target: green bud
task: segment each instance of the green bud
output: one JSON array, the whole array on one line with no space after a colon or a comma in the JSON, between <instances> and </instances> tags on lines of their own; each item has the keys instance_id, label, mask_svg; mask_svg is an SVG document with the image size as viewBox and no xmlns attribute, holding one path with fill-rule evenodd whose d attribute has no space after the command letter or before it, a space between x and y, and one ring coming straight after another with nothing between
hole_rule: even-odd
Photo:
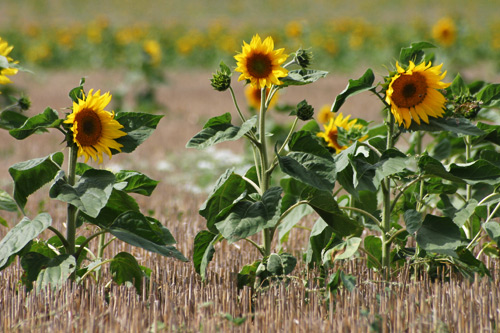
<instances>
[{"instance_id":1,"label":"green bud","mask_svg":"<svg viewBox=\"0 0 500 333\"><path fill-rule=\"evenodd\" d=\"M313 118L314 112L314 108L310 105L309 105L305 99L298 104L297 105L296 111L294 111L294 113L299 119L303 121L307 121Z\"/></svg>"},{"instance_id":2,"label":"green bud","mask_svg":"<svg viewBox=\"0 0 500 333\"><path fill-rule=\"evenodd\" d=\"M220 70L218 70L214 75L213 73L213 77L211 80L211 84L214 89L218 91L224 91L228 89L230 87L231 83L231 76L232 74L230 68L221 61L220 66Z\"/></svg>"},{"instance_id":3,"label":"green bud","mask_svg":"<svg viewBox=\"0 0 500 333\"><path fill-rule=\"evenodd\" d=\"M299 49L295 54L295 59L294 57L295 62L303 68L306 68L311 64L313 56L312 52L308 50L310 49L305 50L301 48L299 48Z\"/></svg>"},{"instance_id":4,"label":"green bud","mask_svg":"<svg viewBox=\"0 0 500 333\"><path fill-rule=\"evenodd\" d=\"M25 111L29 109L31 106L31 100L26 96L22 96L22 97L18 99L18 104L21 109L21 110Z\"/></svg>"}]
</instances>

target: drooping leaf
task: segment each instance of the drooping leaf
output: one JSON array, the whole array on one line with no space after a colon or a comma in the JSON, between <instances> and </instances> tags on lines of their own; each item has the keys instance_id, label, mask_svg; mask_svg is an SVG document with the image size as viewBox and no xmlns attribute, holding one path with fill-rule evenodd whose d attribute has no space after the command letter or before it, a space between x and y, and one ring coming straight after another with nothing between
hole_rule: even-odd
<instances>
[{"instance_id":1,"label":"drooping leaf","mask_svg":"<svg viewBox=\"0 0 500 333\"><path fill-rule=\"evenodd\" d=\"M325 77L329 72L319 70L305 69L297 69L289 71L286 77L280 79L282 83L279 87L282 88L289 86L295 85L297 86L309 84L315 82L320 79Z\"/></svg>"},{"instance_id":2,"label":"drooping leaf","mask_svg":"<svg viewBox=\"0 0 500 333\"><path fill-rule=\"evenodd\" d=\"M33 282L36 281L36 289L41 290L46 287L53 289L59 289L67 280L74 271L76 267L76 262L74 256L66 254L59 255L53 258L49 258L40 253L30 252L22 257L21 262L23 269L26 273L23 277L23 282L30 291L33 287Z\"/></svg>"},{"instance_id":3,"label":"drooping leaf","mask_svg":"<svg viewBox=\"0 0 500 333\"><path fill-rule=\"evenodd\" d=\"M241 127L235 126L231 124L231 117L229 113L222 115L222 116L211 118L200 132L195 135L187 144L186 147L189 148L203 149L218 143L237 140L242 137L252 129L256 125L257 117L255 116L249 119L242 124Z\"/></svg>"},{"instance_id":4,"label":"drooping leaf","mask_svg":"<svg viewBox=\"0 0 500 333\"><path fill-rule=\"evenodd\" d=\"M206 279L206 269L209 263L212 259L215 251L214 246L216 240L218 235L214 234L207 230L201 230L196 236L194 240L193 259L193 264L196 272L201 275L203 281Z\"/></svg>"},{"instance_id":5,"label":"drooping leaf","mask_svg":"<svg viewBox=\"0 0 500 333\"><path fill-rule=\"evenodd\" d=\"M498 100L500 100L500 84L488 84L482 89L477 93L476 97L478 100L483 102L483 106L488 105L493 101Z\"/></svg>"},{"instance_id":6,"label":"drooping leaf","mask_svg":"<svg viewBox=\"0 0 500 333\"><path fill-rule=\"evenodd\" d=\"M27 119L21 127L12 129L9 132L13 137L19 140L22 140L26 138L39 131L45 131L49 128L55 128L59 126L64 120L59 118L57 111L53 109L48 107L44 111L43 113L39 114Z\"/></svg>"},{"instance_id":7,"label":"drooping leaf","mask_svg":"<svg viewBox=\"0 0 500 333\"><path fill-rule=\"evenodd\" d=\"M256 279L256 275L257 269L261 263L261 262L262 261L258 260L253 263L254 264L249 265L245 265L240 271L237 276L237 283L238 289L243 289L244 285L245 286L253 287L254 284Z\"/></svg>"},{"instance_id":8,"label":"drooping leaf","mask_svg":"<svg viewBox=\"0 0 500 333\"><path fill-rule=\"evenodd\" d=\"M484 132L465 118L442 118L428 117L429 123L422 122L418 125L415 121L411 123L408 129L410 131L427 131L431 132L436 131L446 131L458 134L477 136L484 134Z\"/></svg>"},{"instance_id":9,"label":"drooping leaf","mask_svg":"<svg viewBox=\"0 0 500 333\"><path fill-rule=\"evenodd\" d=\"M73 205L78 208L81 212L95 218L106 204L111 194L115 180L114 174L110 171L95 169L91 169L84 173L74 186L69 185L64 176L64 171L60 172L50 190L50 197Z\"/></svg>"},{"instance_id":10,"label":"drooping leaf","mask_svg":"<svg viewBox=\"0 0 500 333\"><path fill-rule=\"evenodd\" d=\"M324 253L323 260L323 264L326 264L330 262L334 262L338 260L349 259L357 253L358 249L361 244L362 239L358 237L352 237L338 244L330 249Z\"/></svg>"},{"instance_id":11,"label":"drooping leaf","mask_svg":"<svg viewBox=\"0 0 500 333\"><path fill-rule=\"evenodd\" d=\"M138 112L116 112L115 119L124 127L120 130L128 134L127 135L116 139L115 141L123 145L120 152L126 153L130 153L136 149L141 144L153 133L157 126L163 115L156 115ZM112 150L112 154L117 154L118 150Z\"/></svg>"},{"instance_id":12,"label":"drooping leaf","mask_svg":"<svg viewBox=\"0 0 500 333\"><path fill-rule=\"evenodd\" d=\"M25 123L28 118L28 117L23 114L22 113L10 110L5 110L0 113L0 128L8 130L16 129L20 127Z\"/></svg>"},{"instance_id":13,"label":"drooping leaf","mask_svg":"<svg viewBox=\"0 0 500 333\"><path fill-rule=\"evenodd\" d=\"M116 183L122 182L126 182L126 186L122 190L128 193L136 193L147 196L150 196L156 187L159 181L154 180L143 174L136 171L122 170L115 174Z\"/></svg>"},{"instance_id":14,"label":"drooping leaf","mask_svg":"<svg viewBox=\"0 0 500 333\"><path fill-rule=\"evenodd\" d=\"M441 162L427 155L422 155L418 161L418 166L424 175L431 175L436 176L452 181L456 183L464 183L463 179L454 175L447 171Z\"/></svg>"},{"instance_id":15,"label":"drooping leaf","mask_svg":"<svg viewBox=\"0 0 500 333\"><path fill-rule=\"evenodd\" d=\"M219 233L214 223L218 222L217 217L222 210L232 204L246 189L246 183L241 176L234 173L232 169L228 169L217 181L209 197L203 204L198 213L207 220L207 228L213 233Z\"/></svg>"},{"instance_id":16,"label":"drooping leaf","mask_svg":"<svg viewBox=\"0 0 500 333\"><path fill-rule=\"evenodd\" d=\"M19 206L24 209L29 195L30 195L47 183L54 179L54 178L59 171L62 164L64 156L61 152L58 152L43 158L40 158L18 163L9 168L9 172L14 181L14 199Z\"/></svg>"},{"instance_id":17,"label":"drooping leaf","mask_svg":"<svg viewBox=\"0 0 500 333\"><path fill-rule=\"evenodd\" d=\"M114 256L110 264L110 272L111 272L113 281L119 285L128 283L132 284L135 288L138 294L142 294L143 284L143 278L146 276L141 269L135 257L130 254L126 252L121 252Z\"/></svg>"},{"instance_id":18,"label":"drooping leaf","mask_svg":"<svg viewBox=\"0 0 500 333\"><path fill-rule=\"evenodd\" d=\"M461 227L465 224L468 219L474 214L475 208L476 208L478 204L477 200L473 199L470 199L461 209L456 212L454 217L453 219L454 223Z\"/></svg>"},{"instance_id":19,"label":"drooping leaf","mask_svg":"<svg viewBox=\"0 0 500 333\"><path fill-rule=\"evenodd\" d=\"M407 232L410 234L414 234L421 226L423 222L422 214L414 209L410 209L404 212L404 219L406 227Z\"/></svg>"},{"instance_id":20,"label":"drooping leaf","mask_svg":"<svg viewBox=\"0 0 500 333\"><path fill-rule=\"evenodd\" d=\"M420 229L416 232L416 239L419 246L426 251L431 252L448 255L455 257L457 256L455 252L456 249L463 244L459 227L453 222L453 220L447 217L441 217L427 214Z\"/></svg>"},{"instance_id":21,"label":"drooping leaf","mask_svg":"<svg viewBox=\"0 0 500 333\"><path fill-rule=\"evenodd\" d=\"M384 151L379 161L374 165L376 169L374 181L377 183L380 183L382 179L387 177L398 173L403 171L407 168L409 159L407 155L395 149L391 149Z\"/></svg>"},{"instance_id":22,"label":"drooping leaf","mask_svg":"<svg viewBox=\"0 0 500 333\"><path fill-rule=\"evenodd\" d=\"M52 219L48 213L41 213L32 220L25 216L16 226L12 228L0 242L0 267L3 267L11 255L15 254L22 250L26 244L36 237L51 225Z\"/></svg>"},{"instance_id":23,"label":"drooping leaf","mask_svg":"<svg viewBox=\"0 0 500 333\"><path fill-rule=\"evenodd\" d=\"M332 236L333 232L332 228L330 228L328 224L321 219L318 219L313 226L310 234L307 251L306 252L306 257L305 261L310 267L314 264L318 264L318 265L322 263L322 252L324 248L328 245Z\"/></svg>"},{"instance_id":24,"label":"drooping leaf","mask_svg":"<svg viewBox=\"0 0 500 333\"><path fill-rule=\"evenodd\" d=\"M348 84L346 88L337 96L331 108L331 112L337 112L345 102L347 98L357 94L361 92L369 90L373 88L373 83L375 78L372 70L368 69L359 79L355 80L351 79Z\"/></svg>"},{"instance_id":25,"label":"drooping leaf","mask_svg":"<svg viewBox=\"0 0 500 333\"><path fill-rule=\"evenodd\" d=\"M188 261L175 247L171 246L173 239L170 232L157 221L143 215L139 212L131 211L126 211L119 215L109 228L110 233L119 239L127 243L167 257L172 257L182 261Z\"/></svg>"},{"instance_id":26,"label":"drooping leaf","mask_svg":"<svg viewBox=\"0 0 500 333\"><path fill-rule=\"evenodd\" d=\"M498 167L488 161L480 159L470 163L460 164L451 163L449 173L456 177L462 179L469 184L486 183L486 184L495 185L500 182L500 167Z\"/></svg>"},{"instance_id":27,"label":"drooping leaf","mask_svg":"<svg viewBox=\"0 0 500 333\"><path fill-rule=\"evenodd\" d=\"M14 199L5 191L0 189L0 210L6 210L4 211L14 212L18 210L17 204L16 203Z\"/></svg>"},{"instance_id":28,"label":"drooping leaf","mask_svg":"<svg viewBox=\"0 0 500 333\"><path fill-rule=\"evenodd\" d=\"M278 221L280 214L280 208L282 187L270 187L262 196L260 201L253 202L244 200L236 203L230 210L225 219L217 223L216 226L219 231L229 243L248 237L266 228L274 227Z\"/></svg>"}]
</instances>

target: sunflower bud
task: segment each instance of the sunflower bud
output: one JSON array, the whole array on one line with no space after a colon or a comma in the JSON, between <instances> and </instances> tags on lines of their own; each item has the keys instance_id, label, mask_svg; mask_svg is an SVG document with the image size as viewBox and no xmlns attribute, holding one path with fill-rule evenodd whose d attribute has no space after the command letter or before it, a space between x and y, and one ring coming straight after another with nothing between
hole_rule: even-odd
<instances>
[{"instance_id":1,"label":"sunflower bud","mask_svg":"<svg viewBox=\"0 0 500 333\"><path fill-rule=\"evenodd\" d=\"M232 75L231 71L227 65L225 65L221 60L220 66L220 70L218 70L214 75L213 73L213 77L211 80L211 84L214 89L218 91L224 91L228 89L230 87L231 83L231 75Z\"/></svg>"},{"instance_id":2,"label":"sunflower bud","mask_svg":"<svg viewBox=\"0 0 500 333\"><path fill-rule=\"evenodd\" d=\"M300 120L305 121L312 119L314 114L314 108L310 105L309 105L305 99L298 104L297 105L296 111L294 111L294 113Z\"/></svg>"},{"instance_id":3,"label":"sunflower bud","mask_svg":"<svg viewBox=\"0 0 500 333\"><path fill-rule=\"evenodd\" d=\"M312 52L308 51L310 50L305 50L301 48L299 48L299 49L295 54L295 59L294 57L295 62L303 68L307 68L311 63L313 56Z\"/></svg>"},{"instance_id":4,"label":"sunflower bud","mask_svg":"<svg viewBox=\"0 0 500 333\"><path fill-rule=\"evenodd\" d=\"M24 111L28 110L31 106L31 101L28 96L23 96L19 98L17 103L21 110Z\"/></svg>"}]
</instances>

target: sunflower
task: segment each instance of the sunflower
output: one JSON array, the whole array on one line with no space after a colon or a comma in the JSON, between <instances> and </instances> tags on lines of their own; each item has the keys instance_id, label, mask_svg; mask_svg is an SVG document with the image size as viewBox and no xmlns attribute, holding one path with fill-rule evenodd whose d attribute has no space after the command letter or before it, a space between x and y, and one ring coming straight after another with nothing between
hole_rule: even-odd
<instances>
[{"instance_id":1,"label":"sunflower","mask_svg":"<svg viewBox=\"0 0 500 333\"><path fill-rule=\"evenodd\" d=\"M14 46L9 46L7 42L2 40L1 36L0 39L0 56L7 60L8 64L9 62L9 67L5 68L2 67L0 61L0 84L7 84L13 82L6 76L9 75L13 75L17 74L18 70L19 69L15 68L10 67L11 62L12 63L17 63L17 61L13 61L13 59L7 55L12 51L13 47Z\"/></svg>"},{"instance_id":2,"label":"sunflower","mask_svg":"<svg viewBox=\"0 0 500 333\"><path fill-rule=\"evenodd\" d=\"M262 42L259 35L255 35L252 39L250 44L244 43L242 48L242 52L233 57L237 60L237 68L234 70L242 73L237 81L248 79L255 88L260 89L271 86L271 84L280 85L279 78L287 76L288 70L280 66L287 59L288 55L283 54L284 48L274 50L274 43L272 38L268 37Z\"/></svg>"},{"instance_id":3,"label":"sunflower","mask_svg":"<svg viewBox=\"0 0 500 333\"><path fill-rule=\"evenodd\" d=\"M317 119L320 124L325 124L329 123L329 121L335 117L333 112L331 112L331 106L327 105L324 105L320 110L318 114Z\"/></svg>"},{"instance_id":4,"label":"sunflower","mask_svg":"<svg viewBox=\"0 0 500 333\"><path fill-rule=\"evenodd\" d=\"M329 123L324 126L324 131L317 133L317 137L322 137L327 144L328 147L334 148L337 154L349 147L346 145L342 145L339 141L339 132L338 128L342 128L347 134L352 133L357 133L357 141L363 141L369 137L367 135L361 136L364 126L360 124L357 124L357 118L349 121L350 115L344 118L342 113L340 113L335 117L330 118ZM348 140L350 145L351 142L352 144L352 140Z\"/></svg>"},{"instance_id":5,"label":"sunflower","mask_svg":"<svg viewBox=\"0 0 500 333\"><path fill-rule=\"evenodd\" d=\"M261 100L261 90L256 88L255 87L251 85L247 85L245 89L245 95L247 99L249 106L257 110L260 110ZM276 92L270 102L268 108L270 109L275 104L278 99L278 92ZM266 98L268 97L270 90L269 88L266 88Z\"/></svg>"},{"instance_id":6,"label":"sunflower","mask_svg":"<svg viewBox=\"0 0 500 333\"><path fill-rule=\"evenodd\" d=\"M412 118L419 126L421 120L429 124L428 116L435 117L442 117L444 110L445 97L437 90L447 88L451 83L440 82L446 76L446 71L441 73L442 64L438 66L431 67L431 61L426 66L425 61L417 66L410 61L409 67L405 70L396 63L397 73L392 77L386 92L386 102L391 106L391 111L399 125L403 123L405 128L409 128Z\"/></svg>"},{"instance_id":7,"label":"sunflower","mask_svg":"<svg viewBox=\"0 0 500 333\"><path fill-rule=\"evenodd\" d=\"M72 124L71 129L73 133L73 140L78 147L78 157L85 155L85 163L90 157L102 164L102 153L106 152L111 159L112 154L110 149L114 149L121 152L122 145L114 140L127 134L119 129L124 127L114 119L114 112L110 112L103 109L109 104L111 97L109 92L101 96L99 89L94 95L92 88L87 96L83 95L83 99L79 99L77 103L73 102L73 112L68 115L64 123Z\"/></svg>"},{"instance_id":8,"label":"sunflower","mask_svg":"<svg viewBox=\"0 0 500 333\"><path fill-rule=\"evenodd\" d=\"M447 47L453 45L456 39L457 33L457 29L455 24L453 20L448 17L444 17L435 24L432 29L432 34L433 38L437 41L443 46Z\"/></svg>"}]
</instances>

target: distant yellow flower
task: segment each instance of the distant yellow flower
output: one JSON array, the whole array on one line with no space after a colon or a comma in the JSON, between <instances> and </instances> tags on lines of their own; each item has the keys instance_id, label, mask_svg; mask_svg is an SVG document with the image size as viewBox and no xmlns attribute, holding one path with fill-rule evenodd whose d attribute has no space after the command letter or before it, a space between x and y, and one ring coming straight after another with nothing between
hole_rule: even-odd
<instances>
[{"instance_id":1,"label":"distant yellow flower","mask_svg":"<svg viewBox=\"0 0 500 333\"><path fill-rule=\"evenodd\" d=\"M324 105L320 110L317 117L319 123L321 124L325 124L329 123L329 121L335 117L333 112L331 112L331 107L328 105Z\"/></svg>"},{"instance_id":2,"label":"distant yellow flower","mask_svg":"<svg viewBox=\"0 0 500 333\"><path fill-rule=\"evenodd\" d=\"M293 38L297 38L301 36L303 28L301 23L297 21L292 21L288 23L285 28L286 34L289 37Z\"/></svg>"},{"instance_id":3,"label":"distant yellow flower","mask_svg":"<svg viewBox=\"0 0 500 333\"><path fill-rule=\"evenodd\" d=\"M162 53L160 44L155 40L145 40L143 44L143 49L149 56L151 60L151 64L154 66L158 65L161 61Z\"/></svg>"},{"instance_id":4,"label":"distant yellow flower","mask_svg":"<svg viewBox=\"0 0 500 333\"><path fill-rule=\"evenodd\" d=\"M245 89L245 95L250 106L257 110L260 110L261 98L261 90L256 88L251 85L247 85ZM278 93L275 93L269 104L268 108L272 108L272 107L276 102L278 99ZM268 95L270 90L271 89L267 88L266 87L266 99Z\"/></svg>"},{"instance_id":5,"label":"distant yellow flower","mask_svg":"<svg viewBox=\"0 0 500 333\"><path fill-rule=\"evenodd\" d=\"M445 97L437 90L449 87L450 83L441 82L447 72L441 73L442 64L438 66L431 67L431 61L426 66L425 61L417 66L412 61L406 70L402 68L396 62L397 73L392 77L386 92L386 102L391 106L391 111L399 125L404 124L404 128L409 128L412 119L419 125L421 120L428 124L428 116L435 117L442 117L444 111Z\"/></svg>"},{"instance_id":6,"label":"distant yellow flower","mask_svg":"<svg viewBox=\"0 0 500 333\"><path fill-rule=\"evenodd\" d=\"M73 133L73 141L78 147L78 157L85 156L85 163L90 157L102 164L102 152L107 153L111 159L112 153L110 149L121 151L122 144L118 143L114 140L127 134L119 129L124 127L114 119L114 112L110 112L103 109L109 104L111 97L109 92L101 96L100 90L93 94L93 89L91 89L88 95L73 103L73 112L69 114L64 122L72 125L71 130Z\"/></svg>"},{"instance_id":7,"label":"distant yellow flower","mask_svg":"<svg viewBox=\"0 0 500 333\"><path fill-rule=\"evenodd\" d=\"M327 144L328 147L334 148L337 154L349 147L346 145L341 145L338 141L338 128L343 128L346 132L353 131L360 131L363 129L363 125L357 123L357 118L349 121L350 115L344 118L342 113L340 113L335 117L331 118L326 126L324 126L324 131L317 133L317 136L323 138ZM358 141L364 141L368 136L366 135L358 139Z\"/></svg>"},{"instance_id":8,"label":"distant yellow flower","mask_svg":"<svg viewBox=\"0 0 500 333\"><path fill-rule=\"evenodd\" d=\"M433 26L432 30L432 34L433 38L443 46L447 47L453 45L456 39L457 35L457 29L455 23L450 17L446 17L441 19Z\"/></svg>"},{"instance_id":9,"label":"distant yellow flower","mask_svg":"<svg viewBox=\"0 0 500 333\"><path fill-rule=\"evenodd\" d=\"M274 50L274 43L272 38L268 37L262 42L260 37L257 33L252 39L250 44L244 43L242 48L242 52L236 55L237 67L235 70L242 73L237 81L248 79L254 87L260 89L264 87L269 87L273 84L280 85L279 78L287 76L288 70L280 66L282 65L288 57L284 52L284 48Z\"/></svg>"},{"instance_id":10,"label":"distant yellow flower","mask_svg":"<svg viewBox=\"0 0 500 333\"><path fill-rule=\"evenodd\" d=\"M9 55L13 48L13 46L9 46L7 42L2 40L1 36L0 38L0 56L10 64L17 63L17 61L13 61L13 60ZM11 76L17 74L18 70L17 68L4 68L0 65L0 84L7 84L12 82L7 76L7 75Z\"/></svg>"}]
</instances>

